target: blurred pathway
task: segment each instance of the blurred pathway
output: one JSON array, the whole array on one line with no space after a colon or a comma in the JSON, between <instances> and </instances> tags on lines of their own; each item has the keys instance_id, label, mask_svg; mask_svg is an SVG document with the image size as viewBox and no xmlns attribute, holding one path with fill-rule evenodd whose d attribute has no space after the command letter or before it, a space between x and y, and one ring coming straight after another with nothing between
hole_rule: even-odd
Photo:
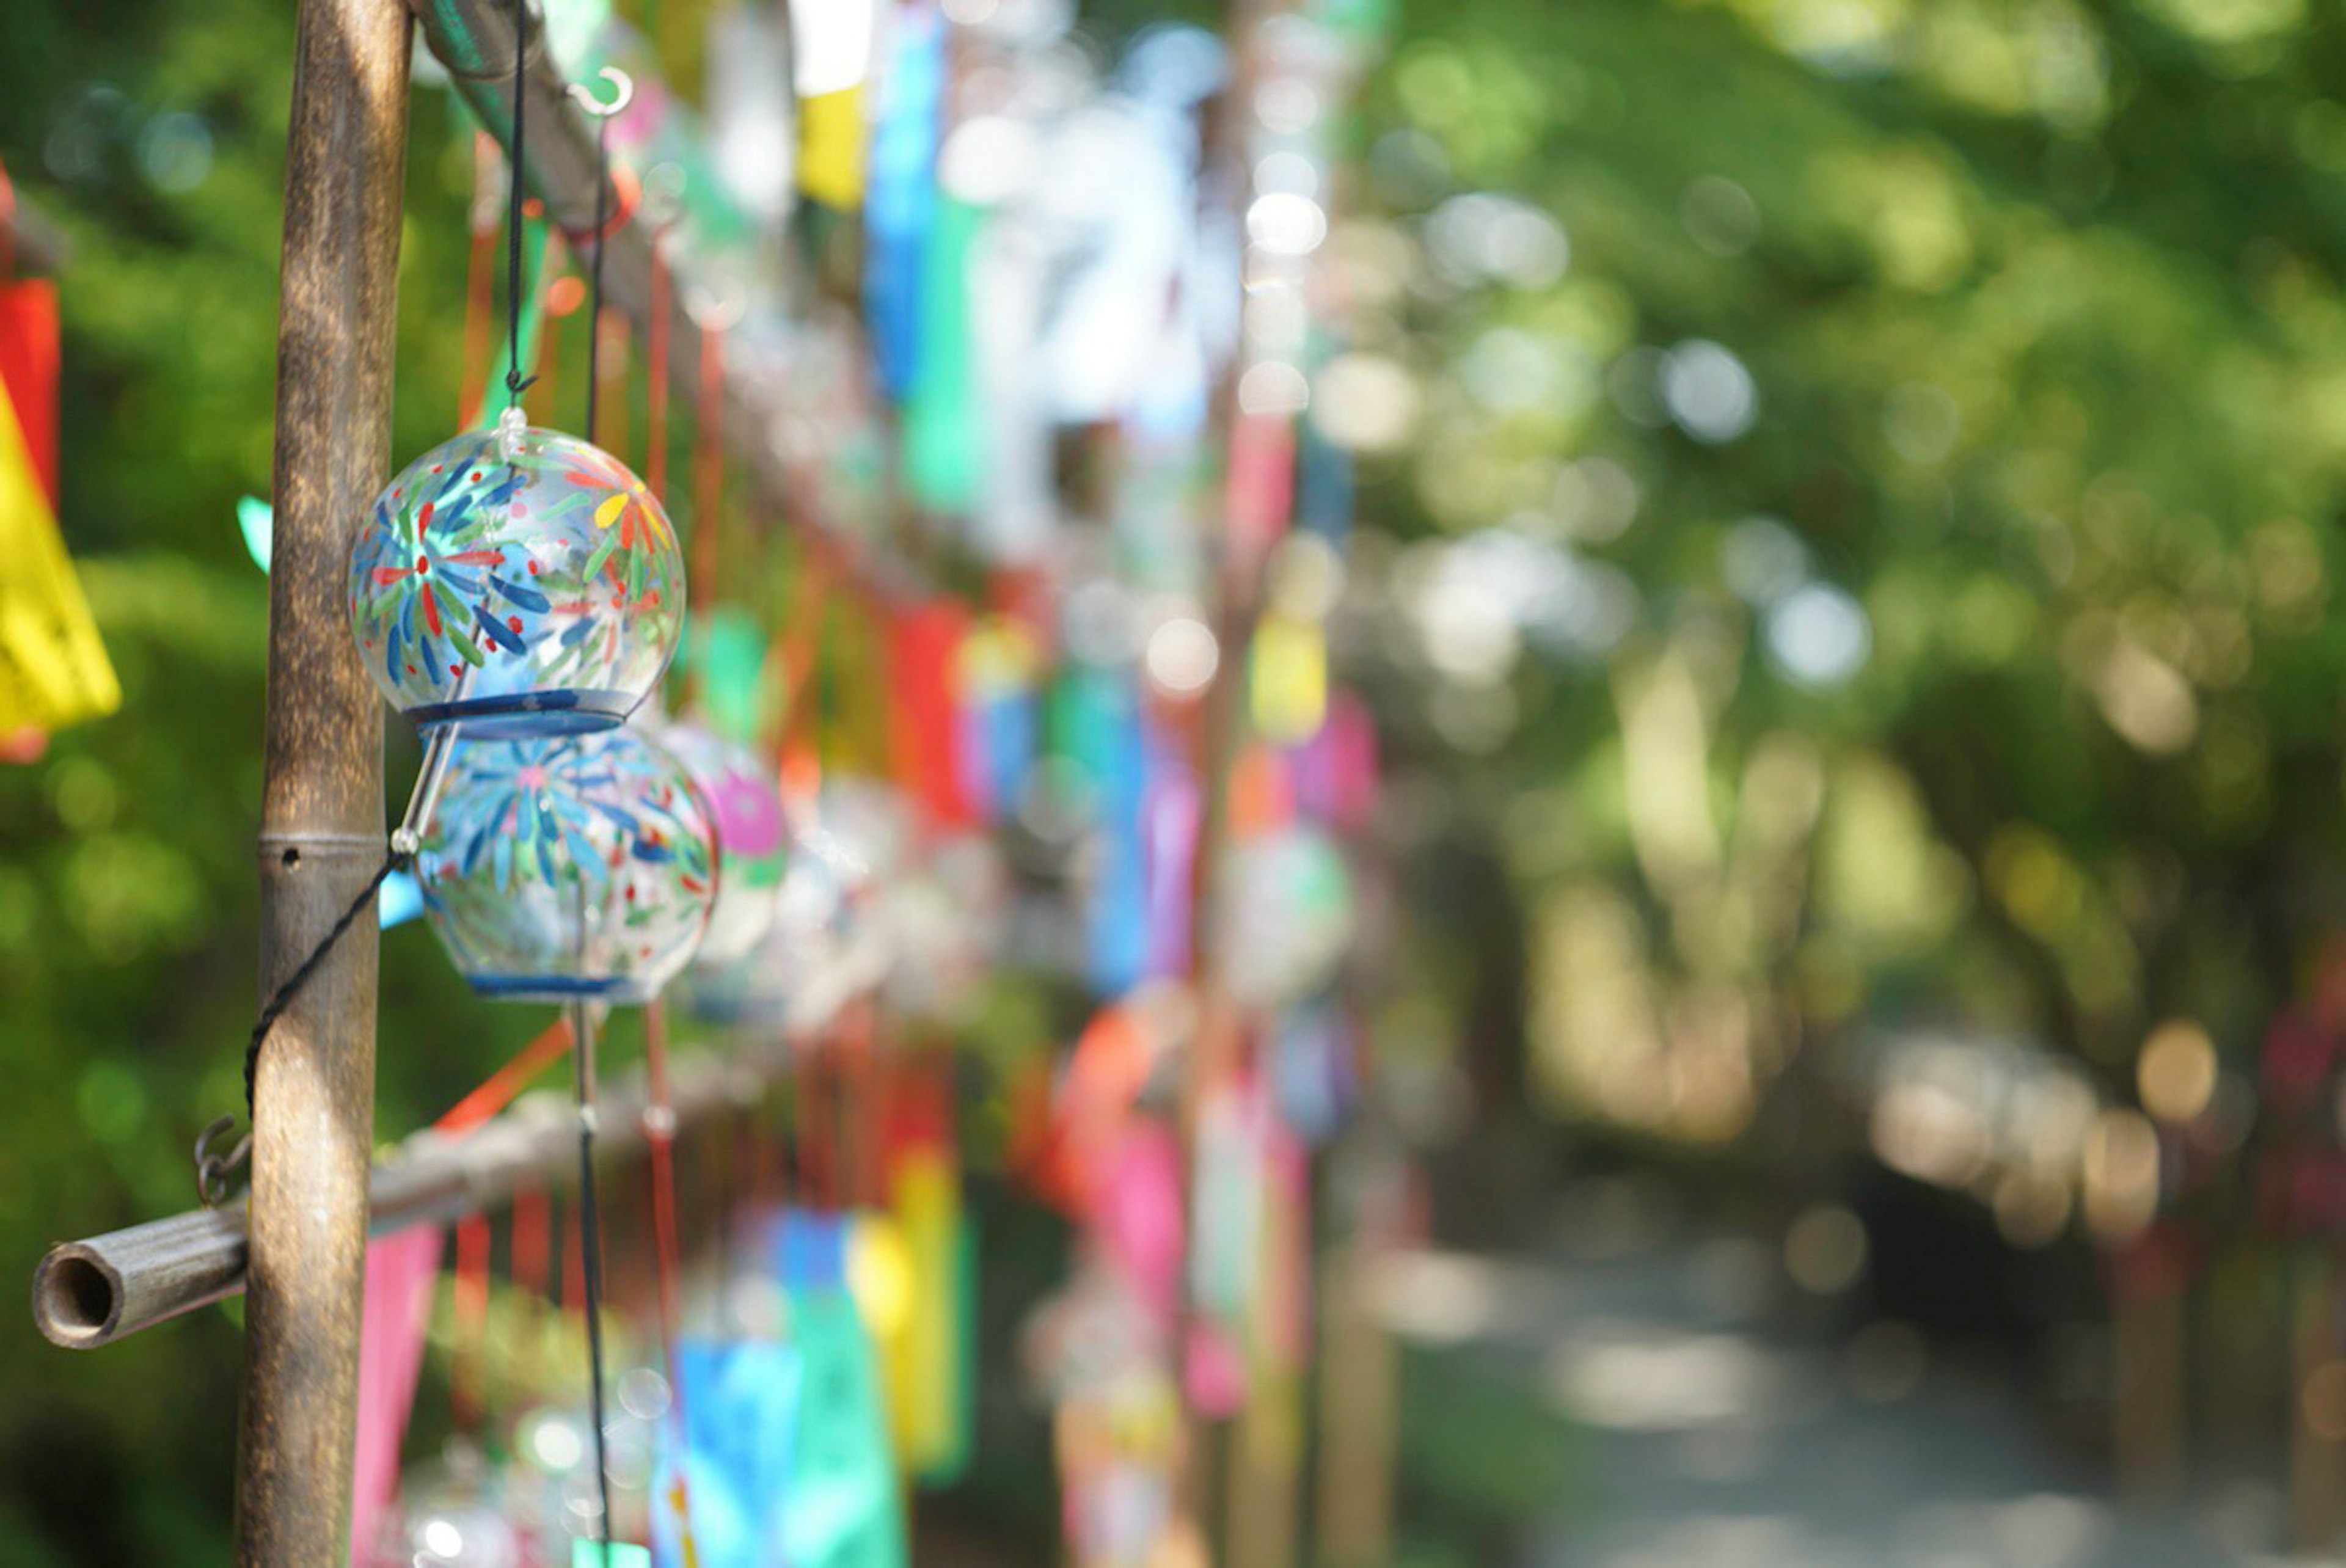
<instances>
[{"instance_id":1,"label":"blurred pathway","mask_svg":"<svg viewBox=\"0 0 2346 1568\"><path fill-rule=\"evenodd\" d=\"M2277 1487L2261 1481L2216 1487L2154 1512L2118 1509L2105 1494L2103 1479L2048 1441L2008 1383L1930 1363L1918 1339L1901 1328L1864 1329L1846 1347L1769 1325L1772 1255L1748 1239L1646 1237L1613 1247L1576 1237L1570 1262L1536 1266L1424 1254L1393 1278L1387 1307L1407 1337L1513 1376L1574 1439L1566 1499L1531 1528L1525 1568L2217 1568L2275 1563L2282 1505ZM1413 1396L1405 1424L1443 1395L1438 1379Z\"/></svg>"}]
</instances>

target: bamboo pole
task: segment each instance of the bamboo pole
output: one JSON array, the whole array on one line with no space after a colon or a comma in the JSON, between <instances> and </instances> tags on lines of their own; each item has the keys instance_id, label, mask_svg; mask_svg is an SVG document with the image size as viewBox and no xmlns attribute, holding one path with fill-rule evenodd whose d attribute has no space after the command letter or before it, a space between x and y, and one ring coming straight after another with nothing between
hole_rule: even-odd
<instances>
[{"instance_id":1,"label":"bamboo pole","mask_svg":"<svg viewBox=\"0 0 2346 1568\"><path fill-rule=\"evenodd\" d=\"M1198 1129L1207 1105L1244 1062L1245 1020L1227 988L1216 919L1229 836L1229 772L1243 740L1243 675L1238 654L1250 627L1254 577L1227 519L1228 463L1245 352L1240 343L1214 369L1206 439L1221 462L1213 468L1215 493L1199 522L1208 586L1205 618L1216 639L1218 660L1200 695L1193 759L1200 793L1199 820L1190 871L1189 982L1195 1004L1196 1030L1183 1056L1177 1113L1184 1199L1184 1255L1170 1347L1183 1431L1176 1518L1205 1539L1224 1492L1230 1444L1226 1422L1210 1421L1191 1407L1186 1368L1196 1318L1190 1293L1201 1221L1197 1187ZM1203 115L1198 169L1199 219L1205 232L1225 224L1241 233L1253 180L1246 155L1255 37L1269 0L1223 0L1223 33L1229 74ZM1227 284L1242 292L1242 277L1231 276Z\"/></svg>"},{"instance_id":2,"label":"bamboo pole","mask_svg":"<svg viewBox=\"0 0 2346 1568\"><path fill-rule=\"evenodd\" d=\"M34 1317L45 1338L63 1348L90 1350L240 1292L247 1288L247 1217L241 1205L191 1212L54 1247L34 1279ZM454 1133L427 1129L411 1135L372 1169L369 1190L369 1233L382 1236L423 1223L446 1223L495 1208L517 1193L558 1186L574 1176L576 1117L558 1097L533 1097L470 1130ZM702 1053L671 1064L668 1097L676 1133L753 1105L791 1072L797 1048L787 1038L756 1050ZM652 1100L645 1075L639 1071L601 1096L603 1126L597 1150L605 1156L626 1156L643 1145Z\"/></svg>"},{"instance_id":3,"label":"bamboo pole","mask_svg":"<svg viewBox=\"0 0 2346 1568\"><path fill-rule=\"evenodd\" d=\"M1373 1297L1381 1247L1356 1233L1334 1257L1327 1282L1319 1392L1320 1476L1314 1559L1325 1568L1372 1568L1390 1558L1392 1532L1392 1461L1398 1403L1398 1352L1392 1336L1380 1317Z\"/></svg>"},{"instance_id":4,"label":"bamboo pole","mask_svg":"<svg viewBox=\"0 0 2346 1568\"><path fill-rule=\"evenodd\" d=\"M2115 1380L2112 1405L2112 1451L2118 1492L2129 1499L2154 1502L2175 1496L2184 1476L2185 1367L2185 1317L2183 1294L2178 1288L2127 1297L2115 1304L2112 1330Z\"/></svg>"},{"instance_id":5,"label":"bamboo pole","mask_svg":"<svg viewBox=\"0 0 2346 1568\"><path fill-rule=\"evenodd\" d=\"M352 650L342 605L350 545L388 466L398 249L408 105L409 15L401 0L301 0L291 113L280 311L273 555L260 856L262 991L268 994L309 955L370 881L384 851L381 701ZM260 1059L255 1092L235 1561L244 1568L311 1568L347 1558L373 1099L378 932L367 909L279 1016Z\"/></svg>"}]
</instances>

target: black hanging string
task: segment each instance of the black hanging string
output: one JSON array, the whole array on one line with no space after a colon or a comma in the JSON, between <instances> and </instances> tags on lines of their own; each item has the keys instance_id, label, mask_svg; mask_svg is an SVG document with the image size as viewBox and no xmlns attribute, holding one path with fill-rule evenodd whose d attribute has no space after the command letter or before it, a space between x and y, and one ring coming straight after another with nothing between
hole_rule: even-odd
<instances>
[{"instance_id":1,"label":"black hanging string","mask_svg":"<svg viewBox=\"0 0 2346 1568\"><path fill-rule=\"evenodd\" d=\"M517 406L523 392L536 380L522 374L520 357L520 334L525 115L525 72L528 36L528 0L514 0L515 44L507 223L507 300L509 366L505 380L510 406Z\"/></svg>"},{"instance_id":2,"label":"black hanging string","mask_svg":"<svg viewBox=\"0 0 2346 1568\"><path fill-rule=\"evenodd\" d=\"M382 860L318 942L291 972L275 987L257 1016L244 1052L243 1076L248 1124L256 1116L258 1067L261 1052L273 1025L301 993L331 952L376 899L383 883L395 872L410 867L416 858L453 752L453 734L442 728L427 738L423 759L398 829L392 834ZM233 1116L223 1116L211 1123L198 1138L193 1153L199 1195L208 1207L226 1197L229 1176L247 1159L252 1140L249 1135L223 1155L212 1152L212 1145L234 1125Z\"/></svg>"},{"instance_id":3,"label":"black hanging string","mask_svg":"<svg viewBox=\"0 0 2346 1568\"><path fill-rule=\"evenodd\" d=\"M299 995L329 954L378 897L382 886L395 872L409 868L416 859L454 749L454 737L445 728L433 731L426 742L423 759L398 829L393 832L382 860L329 929L296 967L277 984L258 1014L244 1052L243 1078L248 1123L256 1115L258 1066L263 1046L276 1022ZM194 1147L198 1194L208 1207L226 1197L228 1176L244 1162L250 1151L250 1135L224 1154L213 1154L211 1145L235 1125L233 1116L221 1116L206 1128Z\"/></svg>"},{"instance_id":4,"label":"black hanging string","mask_svg":"<svg viewBox=\"0 0 2346 1568\"><path fill-rule=\"evenodd\" d=\"M588 341L586 366L586 436L589 444L598 445L599 349L601 343L608 179L607 115L595 114L597 146L596 194L594 210L594 237L589 273Z\"/></svg>"}]
</instances>

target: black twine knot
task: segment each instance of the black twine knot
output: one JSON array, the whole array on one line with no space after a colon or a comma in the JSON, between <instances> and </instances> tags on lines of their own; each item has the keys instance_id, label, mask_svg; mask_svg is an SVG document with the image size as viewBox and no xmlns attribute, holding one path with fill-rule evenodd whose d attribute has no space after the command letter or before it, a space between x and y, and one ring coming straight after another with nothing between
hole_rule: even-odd
<instances>
[{"instance_id":1,"label":"black twine knot","mask_svg":"<svg viewBox=\"0 0 2346 1568\"><path fill-rule=\"evenodd\" d=\"M393 846L363 887L298 966L280 982L260 1011L248 1040L242 1065L248 1124L254 1118L258 1064L263 1046L273 1026L338 943L378 896L388 877L412 864L415 850ZM225 1196L228 1175L243 1163L250 1152L250 1134L225 1156L210 1155L209 1145L226 1130L231 1119L224 1117L214 1123L199 1141L195 1155L199 1192L207 1207L214 1206Z\"/></svg>"}]
</instances>

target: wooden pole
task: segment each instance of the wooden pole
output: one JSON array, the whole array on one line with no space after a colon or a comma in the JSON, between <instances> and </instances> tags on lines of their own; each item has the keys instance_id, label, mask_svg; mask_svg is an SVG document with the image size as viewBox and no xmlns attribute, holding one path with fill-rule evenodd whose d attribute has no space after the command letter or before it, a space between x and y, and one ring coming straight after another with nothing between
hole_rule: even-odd
<instances>
[{"instance_id":1,"label":"wooden pole","mask_svg":"<svg viewBox=\"0 0 2346 1568\"><path fill-rule=\"evenodd\" d=\"M1211 501L1200 522L1209 586L1206 619L1216 638L1219 658L1201 695L1193 760L1200 793L1200 815L1191 869L1189 977L1198 1022L1184 1061L1178 1111L1184 1195L1184 1259L1172 1336L1172 1364L1184 1430L1176 1513L1203 1539L1229 1445L1223 1423L1206 1420L1190 1405L1186 1368L1195 1319L1190 1292L1202 1216L1197 1198L1198 1135L1203 1111L1244 1060L1244 1022L1225 983L1216 918L1229 836L1229 774L1242 738L1244 680L1239 656L1250 626L1253 575L1226 518L1227 465L1245 351L1239 343L1215 371L1205 439L1220 458ZM1241 233L1252 179L1246 157L1254 38L1264 0L1223 0L1224 40L1229 61L1228 78L1202 118L1198 179L1201 229L1228 224ZM1242 276L1210 280L1242 291Z\"/></svg>"},{"instance_id":2,"label":"wooden pole","mask_svg":"<svg viewBox=\"0 0 2346 1568\"><path fill-rule=\"evenodd\" d=\"M350 545L388 468L396 277L408 105L409 14L402 0L301 0L290 128L280 318L273 552L260 865L262 990L267 994L309 954L372 877L384 853L381 701L352 651L342 603ZM372 1132L377 941L371 909L352 928L279 1017L259 1061L250 1203L246 1355L240 1420L236 1562L244 1568L317 1568L349 1558L355 1402Z\"/></svg>"},{"instance_id":3,"label":"wooden pole","mask_svg":"<svg viewBox=\"0 0 2346 1568\"><path fill-rule=\"evenodd\" d=\"M1327 1288L1319 1390L1320 1480L1317 1501L1316 1562L1327 1568L1372 1568L1389 1560L1392 1535L1392 1470L1398 1412L1398 1349L1378 1310L1373 1288L1383 1247L1364 1236L1350 1237L1333 1260Z\"/></svg>"},{"instance_id":4,"label":"wooden pole","mask_svg":"<svg viewBox=\"0 0 2346 1568\"><path fill-rule=\"evenodd\" d=\"M2337 1543L2341 1523L2341 1497L2346 1495L2346 1360L2342 1360L2338 1329L2338 1282L2327 1246L2302 1243L2292 1258L2290 1278L2290 1532L2291 1544L2302 1554L2326 1554Z\"/></svg>"},{"instance_id":5,"label":"wooden pole","mask_svg":"<svg viewBox=\"0 0 2346 1568\"><path fill-rule=\"evenodd\" d=\"M2115 1360L2115 1383L2112 1404L2114 1464L2119 1492L2129 1499L2155 1502L2175 1497L2183 1477L2185 1309L2180 1288L2125 1296L2116 1304L2112 1330Z\"/></svg>"}]
</instances>

